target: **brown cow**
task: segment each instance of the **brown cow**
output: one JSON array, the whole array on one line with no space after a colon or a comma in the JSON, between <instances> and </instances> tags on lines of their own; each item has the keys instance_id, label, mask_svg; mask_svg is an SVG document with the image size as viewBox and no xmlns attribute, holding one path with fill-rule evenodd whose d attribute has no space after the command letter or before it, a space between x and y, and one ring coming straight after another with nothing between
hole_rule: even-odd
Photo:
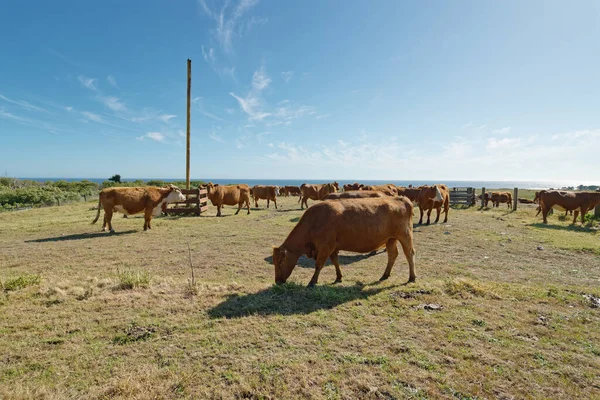
<instances>
[{"instance_id":1,"label":"brown cow","mask_svg":"<svg viewBox=\"0 0 600 400\"><path fill-rule=\"evenodd\" d=\"M430 186L422 186L417 200L420 212L420 217L419 224L422 224L424 211L427 210L427 225L430 225L430 215L433 209L435 208L437 212L435 223L439 221L441 209L442 205L444 208L445 217L443 222L446 223L448 219L449 201L449 191L446 185L440 184Z\"/></svg>"},{"instance_id":2,"label":"brown cow","mask_svg":"<svg viewBox=\"0 0 600 400\"><path fill-rule=\"evenodd\" d=\"M587 211L593 209L596 205L600 204L600 192L565 192L548 190L550 191L540 191L539 198L540 206L542 207L543 223L547 224L547 216L551 208L558 205L567 210L574 210L574 216L573 223L574 225L580 212L581 214L581 222L583 225L585 215Z\"/></svg>"},{"instance_id":3,"label":"brown cow","mask_svg":"<svg viewBox=\"0 0 600 400\"><path fill-rule=\"evenodd\" d=\"M553 206L549 213L553 213L553 210L562 211L566 212L564 213L565 217L570 214L571 215L573 215L573 210L567 210L558 204ZM535 196L533 202L539 204L540 195L540 193L545 192L547 191L545 190L541 190L543 191L535 192ZM541 205L538 205L537 209L536 210L537 212L535 216L537 217L542 211L542 209ZM568 193L569 192L563 191L559 191L559 193L564 194Z\"/></svg>"},{"instance_id":4,"label":"brown cow","mask_svg":"<svg viewBox=\"0 0 600 400\"><path fill-rule=\"evenodd\" d=\"M383 185L366 185L361 188L361 190L365 190L380 191L384 193L389 196L397 196L398 192L396 186L391 184L387 184Z\"/></svg>"},{"instance_id":5,"label":"brown cow","mask_svg":"<svg viewBox=\"0 0 600 400\"><path fill-rule=\"evenodd\" d=\"M297 186L286 186L284 187L288 194L297 196L301 196L301 189Z\"/></svg>"},{"instance_id":6,"label":"brown cow","mask_svg":"<svg viewBox=\"0 0 600 400\"><path fill-rule=\"evenodd\" d=\"M326 201L312 206L304 214L280 247L273 247L273 261L275 269L275 283L280 284L285 283L295 267L299 257L304 254L316 260L315 271L308 287L316 285L321 270L329 257L336 268L336 282L342 282L342 277L337 253L341 250L363 253L368 253L385 245L387 250L388 262L384 273L380 280L388 279L398 254L397 241L401 243L403 251L409 264L409 282L414 282L416 278L415 274L412 219L413 209L412 203L405 197L383 197L383 198L349 199L334 201Z\"/></svg>"},{"instance_id":7,"label":"brown cow","mask_svg":"<svg viewBox=\"0 0 600 400\"><path fill-rule=\"evenodd\" d=\"M397 192L399 196L402 195L408 197L411 201L416 202L418 199L419 194L421 190L421 187L416 188L412 187L408 187L408 188L400 186L396 186Z\"/></svg>"},{"instance_id":8,"label":"brown cow","mask_svg":"<svg viewBox=\"0 0 600 400\"><path fill-rule=\"evenodd\" d=\"M276 198L279 194L279 188L276 186L270 186L256 185L252 188L253 198L255 202L255 206L258 207L258 199L267 199L267 208L269 208L270 201L273 201L277 210Z\"/></svg>"},{"instance_id":9,"label":"brown cow","mask_svg":"<svg viewBox=\"0 0 600 400\"><path fill-rule=\"evenodd\" d=\"M343 190L346 191L354 191L361 190L362 186L363 187L365 186L356 182L352 184L344 184L343 186Z\"/></svg>"},{"instance_id":10,"label":"brown cow","mask_svg":"<svg viewBox=\"0 0 600 400\"><path fill-rule=\"evenodd\" d=\"M304 204L308 208L307 201L308 199L315 200L323 200L325 196L331 193L335 193L336 191L335 185L331 183L325 184L309 184L303 183L300 188L302 193L300 199L301 205L301 209L304 209Z\"/></svg>"},{"instance_id":11,"label":"brown cow","mask_svg":"<svg viewBox=\"0 0 600 400\"><path fill-rule=\"evenodd\" d=\"M107 225L110 232L114 232L111 221L112 217L114 211L122 212L126 215L130 215L144 212L144 230L151 229L151 217L160 215L168 202L174 202L185 201L186 198L177 186L169 185L163 188L155 187L116 187L103 189L99 194L98 209L96 217L91 224L96 223L99 218L101 208L104 208L104 219L102 231L106 231Z\"/></svg>"},{"instance_id":12,"label":"brown cow","mask_svg":"<svg viewBox=\"0 0 600 400\"><path fill-rule=\"evenodd\" d=\"M486 208L488 202L491 201L493 207L499 207L499 203L506 203L509 209L510 207L511 209L512 201L512 196L510 192L492 192L488 197L486 201Z\"/></svg>"},{"instance_id":13,"label":"brown cow","mask_svg":"<svg viewBox=\"0 0 600 400\"><path fill-rule=\"evenodd\" d=\"M223 205L229 205L233 206L238 205L238 209L235 214L236 216L244 204L246 205L249 215L250 213L250 189L248 185L243 184L228 186L222 186L216 185L211 182L209 182L206 186L208 197L213 205L217 207L217 216L221 216L221 209Z\"/></svg>"},{"instance_id":14,"label":"brown cow","mask_svg":"<svg viewBox=\"0 0 600 400\"><path fill-rule=\"evenodd\" d=\"M359 191L350 191L334 193L331 193L325 196L324 200L331 200L350 199L365 198L388 197L385 193L378 191L365 191L361 190Z\"/></svg>"}]
</instances>

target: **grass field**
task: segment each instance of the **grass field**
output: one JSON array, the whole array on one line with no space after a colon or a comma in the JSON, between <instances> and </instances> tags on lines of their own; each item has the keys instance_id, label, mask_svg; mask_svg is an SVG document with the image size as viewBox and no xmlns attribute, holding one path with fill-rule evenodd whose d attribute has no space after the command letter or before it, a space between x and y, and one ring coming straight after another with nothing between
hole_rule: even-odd
<instances>
[{"instance_id":1,"label":"grass field","mask_svg":"<svg viewBox=\"0 0 600 400\"><path fill-rule=\"evenodd\" d=\"M275 287L271 245L280 245L302 214L294 198L280 200L281 210L260 208L234 216L235 208L227 207L222 218L215 218L216 207L201 217L155 218L152 231L142 232L143 218L113 218L116 234L100 233L101 225L89 225L95 214L92 202L0 214L0 399L119 398L314 398L319 399L474 398L600 398L600 310L593 305L600 293L600 235L597 222L573 227L553 214L547 227L534 217L535 207L519 205L519 211L466 209L450 211L449 223L415 227L417 283L405 286L409 269L401 254L388 282L378 283L387 258L384 252L371 257L343 252L340 257L345 282L334 286L335 272L331 265L325 266L316 289L305 288L313 272L313 260L301 259L288 284ZM190 253L196 284L191 283Z\"/></svg>"}]
</instances>

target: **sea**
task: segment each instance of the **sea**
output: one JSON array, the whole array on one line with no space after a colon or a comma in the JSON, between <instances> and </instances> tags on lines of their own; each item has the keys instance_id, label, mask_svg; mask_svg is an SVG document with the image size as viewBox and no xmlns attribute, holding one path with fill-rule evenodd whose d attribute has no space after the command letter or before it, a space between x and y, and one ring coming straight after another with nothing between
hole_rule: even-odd
<instances>
[{"instance_id":1,"label":"sea","mask_svg":"<svg viewBox=\"0 0 600 400\"><path fill-rule=\"evenodd\" d=\"M400 186L418 186L428 184L444 184L450 187L469 187L494 189L509 188L532 189L536 190L553 188L576 187L580 184L589 185L589 182L542 181L484 181L452 180L365 180L358 179L354 180L344 180L336 179L340 186L357 182L367 185L376 185L390 183ZM333 179L326 180L318 179L306 179L302 180L294 179L243 179L229 178L225 179L209 178L192 178L191 181L200 181L217 183L221 185L234 184L247 184L250 186L258 185L299 186L303 183L311 183L316 184L333 182ZM35 177L31 178L18 178L42 182L63 180L68 181L76 181L87 180L101 184L107 178L60 178ZM133 178L129 179L123 179L123 182L139 180L147 181L156 179L168 182L179 181L185 181L184 178L163 179L159 178Z\"/></svg>"}]
</instances>

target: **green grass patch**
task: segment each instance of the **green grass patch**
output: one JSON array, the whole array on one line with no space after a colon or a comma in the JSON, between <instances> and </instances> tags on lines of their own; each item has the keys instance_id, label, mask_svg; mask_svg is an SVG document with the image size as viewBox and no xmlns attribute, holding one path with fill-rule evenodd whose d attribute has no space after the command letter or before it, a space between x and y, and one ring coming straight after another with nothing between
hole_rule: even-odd
<instances>
[{"instance_id":1,"label":"green grass patch","mask_svg":"<svg viewBox=\"0 0 600 400\"><path fill-rule=\"evenodd\" d=\"M149 287L150 279L150 275L148 271L138 270L133 270L127 269L125 270L118 270L117 273L118 282L117 289L124 290L130 290L136 288L145 288Z\"/></svg>"},{"instance_id":2,"label":"green grass patch","mask_svg":"<svg viewBox=\"0 0 600 400\"><path fill-rule=\"evenodd\" d=\"M41 281L41 276L38 274L28 274L12 278L8 278L5 282L0 282L0 289L3 289L5 291L13 291L25 288L31 286L35 285L39 285Z\"/></svg>"}]
</instances>

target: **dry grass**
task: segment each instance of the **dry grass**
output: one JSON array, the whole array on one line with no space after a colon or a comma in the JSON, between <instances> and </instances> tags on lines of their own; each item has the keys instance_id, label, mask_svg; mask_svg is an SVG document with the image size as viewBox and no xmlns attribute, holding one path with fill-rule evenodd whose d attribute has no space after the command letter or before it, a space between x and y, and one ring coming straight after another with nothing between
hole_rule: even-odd
<instances>
[{"instance_id":1,"label":"dry grass","mask_svg":"<svg viewBox=\"0 0 600 400\"><path fill-rule=\"evenodd\" d=\"M150 232L142 232L143 218L113 219L117 234L99 233L100 225L92 225L92 203L0 214L0 282L18 279L31 283L0 291L0 398L316 398L320 399L463 398L600 398L600 318L588 295L600 296L600 236L596 226L573 228L553 215L550 226L540 225L533 207L522 206L515 214L500 210L451 210L448 224L416 227L417 283L403 286L408 276L406 261L399 258L389 282L376 283L385 266L385 253L371 257L346 253L340 256L345 283L333 286L334 268L326 267L315 290L304 289L312 274L313 260L302 259L289 284L275 287L270 245L280 245L301 214L294 199L283 199L281 210L252 210L250 217L227 206L222 218L214 218L215 208L201 218L157 218ZM196 283L192 286L187 243L191 249Z\"/></svg>"}]
</instances>

